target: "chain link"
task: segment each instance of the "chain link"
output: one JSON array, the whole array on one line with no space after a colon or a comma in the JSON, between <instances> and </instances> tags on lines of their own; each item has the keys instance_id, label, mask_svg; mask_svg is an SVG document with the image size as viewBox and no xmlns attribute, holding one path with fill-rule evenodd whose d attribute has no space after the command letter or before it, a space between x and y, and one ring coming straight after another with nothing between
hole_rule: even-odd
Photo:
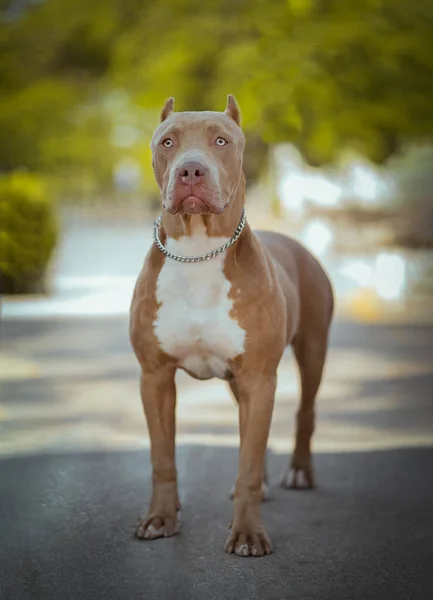
<instances>
[{"instance_id":1,"label":"chain link","mask_svg":"<svg viewBox=\"0 0 433 600\"><path fill-rule=\"evenodd\" d=\"M218 248L202 255L192 256L182 256L171 253L162 243L159 236L160 225L162 220L161 214L156 220L153 227L153 235L154 243L165 256L179 262L190 263L202 262L214 258L226 250L235 243L240 236L245 226L246 220L245 210L242 209L241 219L237 228L231 239Z\"/></svg>"}]
</instances>

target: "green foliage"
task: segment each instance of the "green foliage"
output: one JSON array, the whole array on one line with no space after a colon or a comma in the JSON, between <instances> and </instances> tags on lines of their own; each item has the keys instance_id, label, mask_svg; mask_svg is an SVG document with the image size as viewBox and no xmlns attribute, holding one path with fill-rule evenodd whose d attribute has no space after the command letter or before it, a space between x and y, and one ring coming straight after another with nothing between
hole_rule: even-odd
<instances>
[{"instance_id":1,"label":"green foliage","mask_svg":"<svg viewBox=\"0 0 433 600\"><path fill-rule=\"evenodd\" d=\"M20 293L38 291L43 287L44 276L57 240L57 225L54 215L52 206L47 197L45 188L41 181L33 175L21 173L0 177L0 288L3 293Z\"/></svg>"},{"instance_id":2,"label":"green foliage","mask_svg":"<svg viewBox=\"0 0 433 600\"><path fill-rule=\"evenodd\" d=\"M96 0L46 0L26 8L20 18L0 22L0 167L9 170L22 167L65 174L72 172L87 179L90 174L101 187L108 186L115 162L124 157L138 157L145 164L148 160L148 141L165 97L176 96L176 109L223 109L226 93L234 93L240 102L248 138L255 141L257 156L246 162L258 173L266 158L265 144L292 141L313 166L333 162L344 148L355 149L380 164L397 152L402 143L431 141L433 134L433 46L430 39L433 28L433 2L426 0L359 0L353 3L340 0ZM127 122L138 134L128 146L113 142L113 132ZM119 93L129 98L120 111L106 110L106 98ZM150 187L151 172L146 171L144 188Z\"/></svg>"}]
</instances>

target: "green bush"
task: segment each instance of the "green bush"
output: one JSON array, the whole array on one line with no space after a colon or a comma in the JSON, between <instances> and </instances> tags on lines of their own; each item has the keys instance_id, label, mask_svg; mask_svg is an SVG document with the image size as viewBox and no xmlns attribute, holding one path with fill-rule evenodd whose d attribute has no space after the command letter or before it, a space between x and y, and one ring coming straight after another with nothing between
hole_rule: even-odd
<instances>
[{"instance_id":1,"label":"green bush","mask_svg":"<svg viewBox=\"0 0 433 600\"><path fill-rule=\"evenodd\" d=\"M58 231L53 207L48 198L43 184L38 177L25 173L19 172L0 177L0 292L13 294L38 292L43 291L46 271L57 241Z\"/></svg>"}]
</instances>

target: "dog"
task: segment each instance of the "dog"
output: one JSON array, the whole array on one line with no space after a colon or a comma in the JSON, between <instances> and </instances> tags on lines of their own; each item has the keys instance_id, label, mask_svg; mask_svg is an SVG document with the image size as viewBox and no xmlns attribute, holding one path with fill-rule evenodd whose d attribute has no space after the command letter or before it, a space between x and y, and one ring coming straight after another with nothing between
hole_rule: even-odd
<instances>
[{"instance_id":1,"label":"dog","mask_svg":"<svg viewBox=\"0 0 433 600\"><path fill-rule=\"evenodd\" d=\"M316 259L299 242L277 233L251 230L244 209L245 181L242 167L245 139L240 124L240 110L234 97L229 94L224 112L174 112L174 98L166 101L161 113L161 121L152 138L153 171L161 193L162 214L154 226L154 242L147 255L133 294L130 315L130 340L141 368L141 395L151 443L152 495L148 513L137 525L136 537L148 540L175 535L178 530L177 513L180 508L175 460L175 372L180 368L199 381L216 377L227 381L239 408L240 447L238 473L234 490L233 517L224 550L241 556L260 556L272 553L272 545L261 518L261 502L267 495L265 457L277 382L277 369L285 348L291 344L299 369L302 392L296 420L296 434L293 455L282 481L282 487L308 489L314 486L310 444L315 422L315 398L322 378L334 305L332 287L326 274Z\"/></svg>"}]
</instances>

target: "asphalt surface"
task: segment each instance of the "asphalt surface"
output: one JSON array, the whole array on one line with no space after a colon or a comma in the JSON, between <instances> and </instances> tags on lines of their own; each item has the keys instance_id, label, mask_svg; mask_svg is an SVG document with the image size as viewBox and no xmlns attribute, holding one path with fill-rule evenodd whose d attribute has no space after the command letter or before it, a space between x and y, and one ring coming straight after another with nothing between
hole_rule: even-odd
<instances>
[{"instance_id":1,"label":"asphalt surface","mask_svg":"<svg viewBox=\"0 0 433 600\"><path fill-rule=\"evenodd\" d=\"M137 599L336 600L430 600L433 596L433 438L428 437L433 425L433 327L338 324L334 327L328 378L319 407L318 448L315 458L318 489L312 492L289 492L278 488L278 479L287 464L287 454L271 451L269 463L274 500L263 506L264 519L276 553L262 558L240 558L222 551L232 508L227 493L236 475L237 449L230 441L231 425L196 421L181 411L180 426L185 435L178 444L178 470L183 507L181 533L176 537L148 542L133 539L133 525L146 506L150 491L149 451L130 442L144 424L132 425L124 416L134 409L121 398L136 387L137 370L125 334L126 319L5 321L0 331L1 349L25 360L13 377L4 377L1 384L0 451L0 600L133 600ZM198 427L208 431L208 443L187 443ZM76 436L91 422L94 445ZM100 423L102 440L111 440L102 450L98 445ZM353 451L346 443L353 437Z\"/></svg>"}]
</instances>

